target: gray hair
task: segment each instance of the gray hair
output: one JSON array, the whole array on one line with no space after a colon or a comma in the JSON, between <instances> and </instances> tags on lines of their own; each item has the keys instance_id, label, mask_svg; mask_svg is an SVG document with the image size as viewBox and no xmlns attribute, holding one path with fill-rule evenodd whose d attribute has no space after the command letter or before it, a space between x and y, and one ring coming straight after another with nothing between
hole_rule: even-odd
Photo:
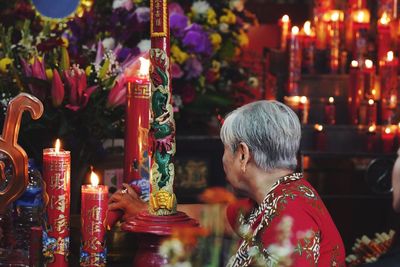
<instances>
[{"instance_id":1,"label":"gray hair","mask_svg":"<svg viewBox=\"0 0 400 267\"><path fill-rule=\"evenodd\" d=\"M235 152L240 142L244 142L249 148L250 152L254 159L256 166L266 171L270 171L276 169L286 169L295 170L297 165L297 160L296 155L300 145L301 131L301 126L297 115L287 106L279 102L275 101L262 100L245 105L228 114L220 131L220 136L223 143Z\"/></svg>"}]
</instances>

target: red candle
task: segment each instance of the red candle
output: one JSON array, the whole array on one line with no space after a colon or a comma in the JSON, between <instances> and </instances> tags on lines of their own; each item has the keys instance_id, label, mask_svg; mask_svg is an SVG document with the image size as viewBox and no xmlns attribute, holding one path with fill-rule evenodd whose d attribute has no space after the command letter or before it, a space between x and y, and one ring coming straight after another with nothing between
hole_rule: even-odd
<instances>
[{"instance_id":1,"label":"red candle","mask_svg":"<svg viewBox=\"0 0 400 267\"><path fill-rule=\"evenodd\" d=\"M367 136L367 151L370 152L371 152L375 151L376 143L376 138L377 140L376 133L376 125L373 124L368 127Z\"/></svg>"},{"instance_id":2,"label":"red candle","mask_svg":"<svg viewBox=\"0 0 400 267\"><path fill-rule=\"evenodd\" d=\"M290 55L289 62L289 73L288 88L287 93L289 96L298 95L299 87L298 89L298 84L300 79L301 73L301 51L299 43L299 36L298 38L299 28L296 26L294 26L291 31L289 57Z\"/></svg>"},{"instance_id":3,"label":"red candle","mask_svg":"<svg viewBox=\"0 0 400 267\"><path fill-rule=\"evenodd\" d=\"M381 135L382 140L382 144L383 152L385 153L389 153L393 151L393 148L395 136L395 131L391 129L391 126L387 126L382 128L382 137Z\"/></svg>"},{"instance_id":4,"label":"red candle","mask_svg":"<svg viewBox=\"0 0 400 267\"><path fill-rule=\"evenodd\" d=\"M124 162L124 181L134 187L139 193L142 199L146 201L149 199L150 188L149 181L150 173L149 144L148 140L149 124L150 111L149 106L150 91L149 68L149 60L140 57L140 69L136 76L128 80L128 87L126 109L125 143L124 147L125 151Z\"/></svg>"},{"instance_id":5,"label":"red candle","mask_svg":"<svg viewBox=\"0 0 400 267\"><path fill-rule=\"evenodd\" d=\"M325 122L332 125L336 123L336 109L334 99L333 97L329 97L328 102L325 106Z\"/></svg>"},{"instance_id":6,"label":"red candle","mask_svg":"<svg viewBox=\"0 0 400 267\"><path fill-rule=\"evenodd\" d=\"M369 10L365 9L357 9L352 12L353 44L353 57L357 59L363 59L367 52L367 36L368 30L370 26L370 15Z\"/></svg>"},{"instance_id":7,"label":"red candle","mask_svg":"<svg viewBox=\"0 0 400 267\"><path fill-rule=\"evenodd\" d=\"M398 84L397 75L398 60L394 58L394 53L391 51L389 51L384 59L380 61L380 85L381 89L382 109L382 123L386 124L391 123L397 106L397 96L398 98L397 88Z\"/></svg>"},{"instance_id":8,"label":"red candle","mask_svg":"<svg viewBox=\"0 0 400 267\"><path fill-rule=\"evenodd\" d=\"M360 104L361 104L361 100L364 94L363 85L362 73L360 70L359 66L358 61L354 60L351 63L350 67L349 78L349 86L350 90L348 98L348 106L350 121L350 123L354 125L358 124L359 120L358 120Z\"/></svg>"},{"instance_id":9,"label":"red candle","mask_svg":"<svg viewBox=\"0 0 400 267\"><path fill-rule=\"evenodd\" d=\"M376 95L375 82L375 75L376 69L374 65L373 64L372 60L366 59L365 62L364 67L362 71L363 72L364 88L364 97L368 99L375 99Z\"/></svg>"},{"instance_id":10,"label":"red candle","mask_svg":"<svg viewBox=\"0 0 400 267\"><path fill-rule=\"evenodd\" d=\"M301 96L300 99L298 109L298 114L300 121L302 124L306 124L308 123L309 107L309 102L306 96Z\"/></svg>"},{"instance_id":11,"label":"red candle","mask_svg":"<svg viewBox=\"0 0 400 267\"><path fill-rule=\"evenodd\" d=\"M378 61L383 60L386 56L387 52L390 50L391 44L391 32L389 22L390 24L390 18L386 12L384 12L381 17L378 21L377 29L378 33L378 44L377 42L378 48Z\"/></svg>"},{"instance_id":12,"label":"red candle","mask_svg":"<svg viewBox=\"0 0 400 267\"><path fill-rule=\"evenodd\" d=\"M331 11L329 32L330 36L330 67L331 73L337 73L339 69L339 64L340 44L340 29L339 25L340 21L340 18L343 17L343 12L339 10L333 10Z\"/></svg>"},{"instance_id":13,"label":"red candle","mask_svg":"<svg viewBox=\"0 0 400 267\"><path fill-rule=\"evenodd\" d=\"M68 266L67 258L69 251L69 231L70 209L70 152L68 151L60 150L60 142L57 138L55 148L48 148L43 150L43 178L46 185L46 191L49 200L46 208L47 214L46 230L47 236L43 242L45 244L43 249L50 259L46 266L52 266L56 267Z\"/></svg>"},{"instance_id":14,"label":"red candle","mask_svg":"<svg viewBox=\"0 0 400 267\"><path fill-rule=\"evenodd\" d=\"M326 146L326 138L323 126L319 124L315 124L314 126L315 134L315 148L320 151L325 150Z\"/></svg>"},{"instance_id":15,"label":"red candle","mask_svg":"<svg viewBox=\"0 0 400 267\"><path fill-rule=\"evenodd\" d=\"M367 109L367 113L366 118L367 116L367 121L366 123L370 125L371 124L376 124L377 120L377 106L376 102L372 99L369 99L368 102Z\"/></svg>"},{"instance_id":16,"label":"red candle","mask_svg":"<svg viewBox=\"0 0 400 267\"><path fill-rule=\"evenodd\" d=\"M99 178L93 171L91 174L91 185L82 185L81 192L81 225L82 243L80 259L80 266L106 266L106 258L105 237L106 229L105 224L108 201L108 187L104 185L99 185Z\"/></svg>"},{"instance_id":17,"label":"red candle","mask_svg":"<svg viewBox=\"0 0 400 267\"><path fill-rule=\"evenodd\" d=\"M301 65L302 73L314 73L314 63L315 41L315 32L312 30L310 21L306 21L303 26L301 38L301 47L302 51L301 60L302 64Z\"/></svg>"},{"instance_id":18,"label":"red candle","mask_svg":"<svg viewBox=\"0 0 400 267\"><path fill-rule=\"evenodd\" d=\"M279 21L279 25L281 29L281 37L280 48L282 51L286 51L287 46L287 42L289 34L290 24L290 19L288 15L284 15Z\"/></svg>"},{"instance_id":19,"label":"red candle","mask_svg":"<svg viewBox=\"0 0 400 267\"><path fill-rule=\"evenodd\" d=\"M325 49L327 48L328 40L328 27L329 17L327 20L326 16L328 12L332 9L333 5L333 1L329 0L316 0L318 1L314 1L314 22L316 30L316 48L319 49Z\"/></svg>"}]
</instances>

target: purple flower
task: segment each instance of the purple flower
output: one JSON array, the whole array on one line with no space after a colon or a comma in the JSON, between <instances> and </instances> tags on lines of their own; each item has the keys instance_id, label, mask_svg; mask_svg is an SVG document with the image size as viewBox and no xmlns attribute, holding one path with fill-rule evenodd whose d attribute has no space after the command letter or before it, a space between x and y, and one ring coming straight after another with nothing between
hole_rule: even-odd
<instances>
[{"instance_id":1,"label":"purple flower","mask_svg":"<svg viewBox=\"0 0 400 267\"><path fill-rule=\"evenodd\" d=\"M201 53L207 55L211 55L212 49L212 45L207 34L199 24L193 23L193 24L185 29L186 33L182 41L183 41L183 45L188 48L188 52L193 53Z\"/></svg>"},{"instance_id":2,"label":"purple flower","mask_svg":"<svg viewBox=\"0 0 400 267\"><path fill-rule=\"evenodd\" d=\"M170 15L170 28L173 35L177 37L182 38L184 35L185 28L188 26L188 19L185 15L177 13L174 13Z\"/></svg>"},{"instance_id":3,"label":"purple flower","mask_svg":"<svg viewBox=\"0 0 400 267\"><path fill-rule=\"evenodd\" d=\"M47 80L47 79L45 71L44 59L40 60L39 58L35 57L33 60L33 64L31 64L27 62L23 59L21 57L21 63L23 70L24 73L26 77L32 77L39 80ZM45 99L46 93L46 89L42 86L34 83L30 83L29 86L31 93L43 101Z\"/></svg>"},{"instance_id":4,"label":"purple flower","mask_svg":"<svg viewBox=\"0 0 400 267\"><path fill-rule=\"evenodd\" d=\"M187 80L199 77L203 70L203 68L201 62L195 57L190 57L185 63L184 69L187 74L186 77Z\"/></svg>"},{"instance_id":5,"label":"purple flower","mask_svg":"<svg viewBox=\"0 0 400 267\"><path fill-rule=\"evenodd\" d=\"M147 7L138 7L135 11L134 13L136 16L138 22L140 23L144 23L149 21L150 19L150 9Z\"/></svg>"},{"instance_id":6,"label":"purple flower","mask_svg":"<svg viewBox=\"0 0 400 267\"><path fill-rule=\"evenodd\" d=\"M183 72L178 64L174 63L172 63L171 68L171 74L172 78L174 78L178 79L182 77L184 73Z\"/></svg>"},{"instance_id":7,"label":"purple flower","mask_svg":"<svg viewBox=\"0 0 400 267\"><path fill-rule=\"evenodd\" d=\"M171 3L168 5L169 11L169 13L172 14L176 13L177 14L184 15L184 11L182 7L177 3Z\"/></svg>"}]
</instances>

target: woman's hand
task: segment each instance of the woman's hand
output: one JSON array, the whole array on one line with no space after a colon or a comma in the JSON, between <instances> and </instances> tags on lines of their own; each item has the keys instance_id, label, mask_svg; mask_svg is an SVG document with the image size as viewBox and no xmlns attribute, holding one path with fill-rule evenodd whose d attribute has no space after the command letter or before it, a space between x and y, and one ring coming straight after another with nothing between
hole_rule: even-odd
<instances>
[{"instance_id":1,"label":"woman's hand","mask_svg":"<svg viewBox=\"0 0 400 267\"><path fill-rule=\"evenodd\" d=\"M123 221L130 217L134 216L140 212L147 209L147 203L141 200L136 192L129 184L123 183L123 189L118 190L113 194L109 200L108 207L109 210L119 210L123 211Z\"/></svg>"}]
</instances>

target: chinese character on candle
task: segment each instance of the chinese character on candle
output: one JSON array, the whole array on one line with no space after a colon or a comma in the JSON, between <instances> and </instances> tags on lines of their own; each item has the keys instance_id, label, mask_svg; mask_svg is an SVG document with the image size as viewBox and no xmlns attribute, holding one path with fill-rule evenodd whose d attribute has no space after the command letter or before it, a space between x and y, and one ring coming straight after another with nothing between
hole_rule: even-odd
<instances>
[{"instance_id":1,"label":"chinese character on candle","mask_svg":"<svg viewBox=\"0 0 400 267\"><path fill-rule=\"evenodd\" d=\"M136 73L132 73L130 78L128 78L128 87L126 109L125 144L124 147L125 151L124 156L124 181L132 186L140 192L140 196L143 200L148 201L150 192L150 184L149 180L150 174L150 161L148 135L149 129L150 108L149 104L150 98L149 61L147 59L140 57L140 62L139 71Z\"/></svg>"},{"instance_id":2,"label":"chinese character on candle","mask_svg":"<svg viewBox=\"0 0 400 267\"><path fill-rule=\"evenodd\" d=\"M61 144L58 138L55 145L55 148L48 148L43 150L43 178L46 184L46 193L48 196L48 201L46 209L47 214L46 231L43 240L43 248L44 254L48 255L50 259L46 266L52 267L50 266L59 267L68 266L67 257L69 253L69 230L70 208L70 152L60 149Z\"/></svg>"},{"instance_id":3,"label":"chinese character on candle","mask_svg":"<svg viewBox=\"0 0 400 267\"><path fill-rule=\"evenodd\" d=\"M395 131L390 128L393 128L389 125L390 126L382 127L382 137L381 135L382 141L382 148L384 153L388 153L392 152L394 143L395 135Z\"/></svg>"},{"instance_id":4,"label":"chinese character on candle","mask_svg":"<svg viewBox=\"0 0 400 267\"><path fill-rule=\"evenodd\" d=\"M372 60L368 59L365 60L365 65L362 71L363 71L364 89L364 96L365 98L369 98L376 99L376 95L375 82L375 75L376 69L374 65L373 64Z\"/></svg>"},{"instance_id":5,"label":"chinese character on candle","mask_svg":"<svg viewBox=\"0 0 400 267\"><path fill-rule=\"evenodd\" d=\"M301 40L302 56L301 54L302 62L302 73L314 73L314 63L315 41L315 33L312 28L311 26L311 22L310 21L306 21L303 26L302 31Z\"/></svg>"},{"instance_id":6,"label":"chinese character on candle","mask_svg":"<svg viewBox=\"0 0 400 267\"><path fill-rule=\"evenodd\" d=\"M378 48L378 61L382 60L385 57L391 46L391 38L390 27L389 23L391 22L390 18L386 12L384 12L381 17L378 21L377 29L378 33L378 44L377 42Z\"/></svg>"},{"instance_id":7,"label":"chinese character on candle","mask_svg":"<svg viewBox=\"0 0 400 267\"><path fill-rule=\"evenodd\" d=\"M355 125L358 124L359 120L358 120L360 104L361 104L361 100L364 94L363 81L362 73L359 67L358 61L354 60L351 63L350 67L349 78L349 88L350 90L348 98L348 106L350 118L350 123Z\"/></svg>"},{"instance_id":8,"label":"chinese character on candle","mask_svg":"<svg viewBox=\"0 0 400 267\"><path fill-rule=\"evenodd\" d=\"M288 82L287 93L289 96L298 95L298 89L299 91L298 84L300 79L301 73L301 52L298 35L299 33L299 29L297 26L293 26L291 32L290 40L289 55L289 75Z\"/></svg>"},{"instance_id":9,"label":"chinese character on candle","mask_svg":"<svg viewBox=\"0 0 400 267\"><path fill-rule=\"evenodd\" d=\"M280 46L281 50L286 51L287 46L287 42L289 34L290 24L290 19L288 15L284 15L279 21L279 25L281 28L281 39Z\"/></svg>"},{"instance_id":10,"label":"chinese character on candle","mask_svg":"<svg viewBox=\"0 0 400 267\"><path fill-rule=\"evenodd\" d=\"M382 123L387 124L391 124L393 118L395 114L394 114L397 107L397 88L398 84L397 75L398 60L394 56L393 51L389 51L384 59L380 61L380 82L382 105L382 110L381 115Z\"/></svg>"},{"instance_id":11,"label":"chinese character on candle","mask_svg":"<svg viewBox=\"0 0 400 267\"><path fill-rule=\"evenodd\" d=\"M333 97L329 97L328 102L325 106L325 122L332 125L336 123L336 111L335 102Z\"/></svg>"},{"instance_id":12,"label":"chinese character on candle","mask_svg":"<svg viewBox=\"0 0 400 267\"><path fill-rule=\"evenodd\" d=\"M106 230L105 223L107 211L108 199L108 187L104 185L99 185L99 178L92 170L91 175L91 184L87 185L82 185L81 192L81 225L82 243L80 259L80 266L106 266L106 257L105 236Z\"/></svg>"}]
</instances>

